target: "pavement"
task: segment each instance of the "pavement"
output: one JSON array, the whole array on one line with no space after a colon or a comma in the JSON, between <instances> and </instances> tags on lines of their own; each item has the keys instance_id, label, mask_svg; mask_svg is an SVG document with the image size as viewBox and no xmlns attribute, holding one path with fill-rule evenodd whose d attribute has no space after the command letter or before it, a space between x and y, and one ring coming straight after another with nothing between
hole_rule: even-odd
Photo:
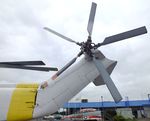
<instances>
[{"instance_id":1,"label":"pavement","mask_svg":"<svg viewBox=\"0 0 150 121\"><path fill-rule=\"evenodd\" d=\"M150 121L150 118L143 118L141 119L137 119L137 121Z\"/></svg>"},{"instance_id":2,"label":"pavement","mask_svg":"<svg viewBox=\"0 0 150 121\"><path fill-rule=\"evenodd\" d=\"M49 119L45 120L41 119L42 120L38 119L40 120L34 120L35 121L74 121L72 120L59 120ZM150 121L150 118L140 118L142 119L137 119L137 121ZM32 121L33 121L33 120L32 120Z\"/></svg>"}]
</instances>

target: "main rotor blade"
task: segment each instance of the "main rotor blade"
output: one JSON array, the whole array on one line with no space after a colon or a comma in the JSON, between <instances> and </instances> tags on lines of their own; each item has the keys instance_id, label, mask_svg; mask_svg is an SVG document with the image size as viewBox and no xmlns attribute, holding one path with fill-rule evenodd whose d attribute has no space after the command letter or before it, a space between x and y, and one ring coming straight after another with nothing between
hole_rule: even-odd
<instances>
[{"instance_id":1,"label":"main rotor blade","mask_svg":"<svg viewBox=\"0 0 150 121\"><path fill-rule=\"evenodd\" d=\"M96 10L97 4L93 2L92 3L90 14L88 23L87 30L89 34L90 37L92 35L92 31L95 17Z\"/></svg>"},{"instance_id":2,"label":"main rotor blade","mask_svg":"<svg viewBox=\"0 0 150 121\"><path fill-rule=\"evenodd\" d=\"M18 65L14 65L4 64L0 64L0 68L7 68L20 69L34 70L39 71L48 71L46 72L51 71L58 71L58 69L57 68L49 67L34 67L26 66L20 65L22 66Z\"/></svg>"},{"instance_id":3,"label":"main rotor blade","mask_svg":"<svg viewBox=\"0 0 150 121\"><path fill-rule=\"evenodd\" d=\"M4 64L15 65L44 65L46 64L42 61L16 61L12 62L0 62L0 64Z\"/></svg>"},{"instance_id":4,"label":"main rotor blade","mask_svg":"<svg viewBox=\"0 0 150 121\"><path fill-rule=\"evenodd\" d=\"M108 37L106 37L104 41L103 40L103 44L102 42L101 45L105 45L108 44L122 40L126 39L140 35L147 33L147 30L145 26L135 29L125 32L115 35Z\"/></svg>"},{"instance_id":5,"label":"main rotor blade","mask_svg":"<svg viewBox=\"0 0 150 121\"><path fill-rule=\"evenodd\" d=\"M100 73L102 77L110 92L113 98L116 103L122 100L122 97L115 85L112 80L110 76L106 70L103 64L101 63L103 62L99 62L101 61L94 58L93 59L93 60L95 64L95 65Z\"/></svg>"},{"instance_id":6,"label":"main rotor blade","mask_svg":"<svg viewBox=\"0 0 150 121\"><path fill-rule=\"evenodd\" d=\"M44 27L44 29L62 38L70 42L72 42L77 44L79 43L75 41L57 32L47 27Z\"/></svg>"},{"instance_id":7,"label":"main rotor blade","mask_svg":"<svg viewBox=\"0 0 150 121\"><path fill-rule=\"evenodd\" d=\"M52 77L53 81L54 80L67 69L76 61L77 57L74 58L61 69L53 76Z\"/></svg>"},{"instance_id":8,"label":"main rotor blade","mask_svg":"<svg viewBox=\"0 0 150 121\"><path fill-rule=\"evenodd\" d=\"M52 76L52 80L54 80L67 69L76 61L78 57L79 57L84 53L82 52L83 51L79 52L79 54L68 63L61 69L54 75Z\"/></svg>"}]
</instances>

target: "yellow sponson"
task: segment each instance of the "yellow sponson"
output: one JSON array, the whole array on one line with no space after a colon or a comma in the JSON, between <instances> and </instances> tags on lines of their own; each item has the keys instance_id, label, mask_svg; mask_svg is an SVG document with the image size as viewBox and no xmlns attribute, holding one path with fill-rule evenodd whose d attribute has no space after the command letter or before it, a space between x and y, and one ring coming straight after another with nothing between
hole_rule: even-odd
<instances>
[{"instance_id":1,"label":"yellow sponson","mask_svg":"<svg viewBox=\"0 0 150 121\"><path fill-rule=\"evenodd\" d=\"M14 90L12 96L8 112L7 116L7 120L10 121L17 121L17 120L19 121L31 119L32 117L33 112L35 103L35 99L37 91L37 89L39 85L37 84L18 84Z\"/></svg>"}]
</instances>

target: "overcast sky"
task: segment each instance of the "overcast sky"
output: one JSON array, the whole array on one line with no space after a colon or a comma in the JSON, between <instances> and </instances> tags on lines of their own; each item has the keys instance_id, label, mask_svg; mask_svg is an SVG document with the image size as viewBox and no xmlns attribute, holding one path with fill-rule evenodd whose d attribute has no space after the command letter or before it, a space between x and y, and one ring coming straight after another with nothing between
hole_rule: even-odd
<instances>
[{"instance_id":1,"label":"overcast sky","mask_svg":"<svg viewBox=\"0 0 150 121\"><path fill-rule=\"evenodd\" d=\"M44 26L50 27L58 32L79 42L86 41L88 33L87 32L87 24L92 0L22 0L0 0L0 61L43 60L48 66L52 66L60 68L75 56L79 52L79 47L43 30ZM135 99L147 99L147 95L150 91L150 41L150 33L147 34L109 45L99 48L107 58L119 61L111 76L124 98L128 96L130 100ZM143 26L146 26L148 31L150 31L149 21L150 21L150 0L95 0L97 4L97 8L92 38L95 43L103 41L105 37L136 28ZM9 69L4 69L0 68L0 77L1 83L7 82L11 83L18 82L41 82L46 80L54 74L54 72L45 73L29 71ZM74 99L75 100L82 98L89 98L90 101L99 101L101 96L103 96L105 100L113 100L109 92L105 85L104 86L96 87L92 84L91 84L78 94Z\"/></svg>"}]
</instances>

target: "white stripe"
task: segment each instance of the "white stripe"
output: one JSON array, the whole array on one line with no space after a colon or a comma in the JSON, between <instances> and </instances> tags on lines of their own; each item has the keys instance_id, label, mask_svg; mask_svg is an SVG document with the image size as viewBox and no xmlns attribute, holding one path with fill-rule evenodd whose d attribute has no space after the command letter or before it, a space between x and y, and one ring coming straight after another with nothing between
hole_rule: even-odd
<instances>
[{"instance_id":1,"label":"white stripe","mask_svg":"<svg viewBox=\"0 0 150 121\"><path fill-rule=\"evenodd\" d=\"M0 120L7 120L7 115L9 108L10 103L11 101L11 97L14 90L14 88L0 88Z\"/></svg>"}]
</instances>

